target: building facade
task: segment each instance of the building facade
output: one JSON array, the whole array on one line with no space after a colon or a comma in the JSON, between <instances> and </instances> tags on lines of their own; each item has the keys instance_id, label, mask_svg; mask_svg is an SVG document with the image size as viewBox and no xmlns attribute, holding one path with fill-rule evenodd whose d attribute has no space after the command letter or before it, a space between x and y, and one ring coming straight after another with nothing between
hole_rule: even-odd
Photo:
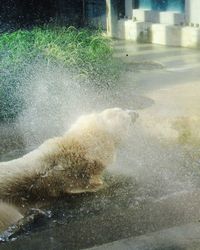
<instances>
[{"instance_id":1,"label":"building facade","mask_svg":"<svg viewBox=\"0 0 200 250\"><path fill-rule=\"evenodd\" d=\"M112 37L140 42L147 42L164 45L188 47L200 47L200 0L124 0L123 2L118 0L105 0L106 8L106 18L108 35ZM124 9L122 6L123 3Z\"/></svg>"}]
</instances>

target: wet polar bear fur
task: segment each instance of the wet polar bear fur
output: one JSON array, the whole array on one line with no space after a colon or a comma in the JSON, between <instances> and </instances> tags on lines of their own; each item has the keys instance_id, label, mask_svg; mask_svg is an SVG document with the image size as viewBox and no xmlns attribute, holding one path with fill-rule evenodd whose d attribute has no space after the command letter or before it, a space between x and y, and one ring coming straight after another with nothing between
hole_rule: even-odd
<instances>
[{"instance_id":1,"label":"wet polar bear fur","mask_svg":"<svg viewBox=\"0 0 200 250\"><path fill-rule=\"evenodd\" d=\"M129 110L123 110L119 108L106 109L102 112L81 116L63 136L50 139L43 143L40 147L18 159L0 163L0 197L2 202L0 204L0 232L12 223L18 221L22 216L15 208L7 204L8 201L17 206L21 207L28 202L31 203L43 200L47 200L53 197L58 197L67 194L87 192L94 192L100 189L103 184L101 177L103 170L112 163L115 158L116 150L119 145L127 135L131 123L135 121L138 115L134 112ZM10 219L6 214L10 209Z\"/></svg>"}]
</instances>

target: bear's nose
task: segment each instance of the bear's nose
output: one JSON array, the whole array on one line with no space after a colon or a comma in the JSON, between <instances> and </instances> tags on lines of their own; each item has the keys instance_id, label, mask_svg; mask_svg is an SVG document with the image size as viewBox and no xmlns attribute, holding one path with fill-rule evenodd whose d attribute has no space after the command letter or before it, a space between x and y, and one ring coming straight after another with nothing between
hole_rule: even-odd
<instances>
[{"instance_id":1,"label":"bear's nose","mask_svg":"<svg viewBox=\"0 0 200 250\"><path fill-rule=\"evenodd\" d=\"M132 120L132 122L135 122L139 116L140 115L136 112L132 110L126 109L128 110L126 110L129 115L131 116Z\"/></svg>"}]
</instances>

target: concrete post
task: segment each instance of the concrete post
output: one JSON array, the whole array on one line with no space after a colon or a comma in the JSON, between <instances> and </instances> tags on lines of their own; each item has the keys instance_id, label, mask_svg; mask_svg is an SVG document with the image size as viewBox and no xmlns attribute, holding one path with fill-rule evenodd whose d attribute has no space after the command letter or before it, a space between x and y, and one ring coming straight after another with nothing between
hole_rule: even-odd
<instances>
[{"instance_id":1,"label":"concrete post","mask_svg":"<svg viewBox=\"0 0 200 250\"><path fill-rule=\"evenodd\" d=\"M117 33L118 16L117 9L117 0L106 0L106 11L107 27L107 32L108 36L112 37L116 37Z\"/></svg>"},{"instance_id":2,"label":"concrete post","mask_svg":"<svg viewBox=\"0 0 200 250\"><path fill-rule=\"evenodd\" d=\"M132 14L133 6L133 0L125 0L125 15L128 19L132 19L132 18L133 12Z\"/></svg>"}]
</instances>

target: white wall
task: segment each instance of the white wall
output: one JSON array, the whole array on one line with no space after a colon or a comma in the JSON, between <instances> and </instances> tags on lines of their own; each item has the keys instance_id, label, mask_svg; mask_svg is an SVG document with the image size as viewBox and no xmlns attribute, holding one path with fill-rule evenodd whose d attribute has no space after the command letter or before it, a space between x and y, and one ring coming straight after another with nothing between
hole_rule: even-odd
<instances>
[{"instance_id":1,"label":"white wall","mask_svg":"<svg viewBox=\"0 0 200 250\"><path fill-rule=\"evenodd\" d=\"M200 25L200 0L186 0L186 9L185 9L187 21L190 23L194 23L195 25L198 24Z\"/></svg>"},{"instance_id":2,"label":"white wall","mask_svg":"<svg viewBox=\"0 0 200 250\"><path fill-rule=\"evenodd\" d=\"M107 4L107 28L108 34L112 37L116 37L120 39L123 39L140 42L148 42L158 44L173 46L180 46L185 47L200 48L200 0L186 0L185 16L183 13L163 12L147 11L139 9L133 9L133 19L120 19L118 22L116 7L116 0L106 0ZM126 12L127 16L131 15L130 9L134 1L126 0L125 2ZM186 26L183 25L185 22L191 24ZM193 23L195 25L190 25Z\"/></svg>"}]
</instances>

